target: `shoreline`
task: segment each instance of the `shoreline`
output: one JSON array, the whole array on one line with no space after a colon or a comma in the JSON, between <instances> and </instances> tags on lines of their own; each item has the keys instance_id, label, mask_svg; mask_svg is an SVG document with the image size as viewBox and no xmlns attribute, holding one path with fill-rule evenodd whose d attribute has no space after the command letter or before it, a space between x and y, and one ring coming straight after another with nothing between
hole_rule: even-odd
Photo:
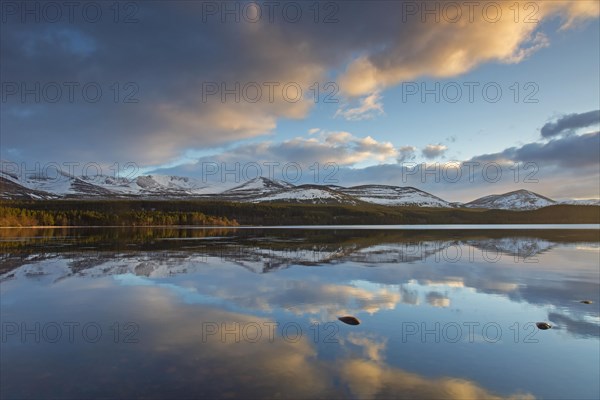
<instances>
[{"instance_id":1,"label":"shoreline","mask_svg":"<svg viewBox=\"0 0 600 400\"><path fill-rule=\"evenodd\" d=\"M132 225L120 226L84 225L68 226L0 226L0 229L105 229L116 229L157 228L192 229L196 230L205 229L311 229L317 230L338 229L356 229L371 230L375 229L388 230L442 230L463 229L474 230L478 229L489 230L526 230L530 229L551 230L600 230L600 224L549 224L545 223L535 224L485 224L417 224L399 225L395 224L385 225L366 224L364 225L262 225L216 226L180 225L159 225L137 226Z\"/></svg>"}]
</instances>

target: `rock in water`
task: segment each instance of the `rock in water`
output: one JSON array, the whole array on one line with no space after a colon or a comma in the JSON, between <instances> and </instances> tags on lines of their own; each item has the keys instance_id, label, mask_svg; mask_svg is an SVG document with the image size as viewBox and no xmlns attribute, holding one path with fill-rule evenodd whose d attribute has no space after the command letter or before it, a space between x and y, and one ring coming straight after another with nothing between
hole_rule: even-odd
<instances>
[{"instance_id":1,"label":"rock in water","mask_svg":"<svg viewBox=\"0 0 600 400\"><path fill-rule=\"evenodd\" d=\"M587 304L591 304L594 303L590 300L581 300L580 303Z\"/></svg>"},{"instance_id":2,"label":"rock in water","mask_svg":"<svg viewBox=\"0 0 600 400\"><path fill-rule=\"evenodd\" d=\"M360 323L360 322L356 317L350 316L344 316L338 318L340 321L345 323L349 325L359 325Z\"/></svg>"},{"instance_id":3,"label":"rock in water","mask_svg":"<svg viewBox=\"0 0 600 400\"><path fill-rule=\"evenodd\" d=\"M552 327L551 324L550 324L546 322L537 322L536 325L540 330L547 330L551 328Z\"/></svg>"}]
</instances>

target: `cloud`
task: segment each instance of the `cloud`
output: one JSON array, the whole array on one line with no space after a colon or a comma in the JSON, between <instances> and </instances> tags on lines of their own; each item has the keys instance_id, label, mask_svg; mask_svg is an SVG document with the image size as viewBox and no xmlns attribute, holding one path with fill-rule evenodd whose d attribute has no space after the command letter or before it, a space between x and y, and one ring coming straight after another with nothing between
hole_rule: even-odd
<instances>
[{"instance_id":1,"label":"cloud","mask_svg":"<svg viewBox=\"0 0 600 400\"><path fill-rule=\"evenodd\" d=\"M473 158L471 161L491 162L503 162L510 161L514 162L535 163L539 166L560 166L570 168L596 166L600 165L600 154L597 152L600 147L600 132L586 134L577 136L568 136L553 140L546 143L532 143L526 144L520 147L514 147L508 148L499 153L487 154Z\"/></svg>"},{"instance_id":2,"label":"cloud","mask_svg":"<svg viewBox=\"0 0 600 400\"><path fill-rule=\"evenodd\" d=\"M442 308L449 307L451 302L449 298L443 294L438 292L431 292L427 294L426 299L429 304L434 307L440 307Z\"/></svg>"},{"instance_id":3,"label":"cloud","mask_svg":"<svg viewBox=\"0 0 600 400\"><path fill-rule=\"evenodd\" d=\"M518 63L534 52L549 45L548 38L536 29L541 25L523 21L515 22L513 18L501 18L497 21L491 20L485 12L474 12L472 21L464 17L455 22L451 22L445 19L436 22L432 15L428 18L420 13L398 25L410 26L410 29L397 28L396 36L391 35L374 51L365 53L351 62L340 78L340 89L349 96L362 96L422 76L445 78L466 73L482 63L493 61L508 63ZM600 12L598 4L591 2L578 6L569 1L541 2L535 16L539 21L559 16L564 20L563 28L569 27L577 21L589 18L596 18ZM498 12L505 16L511 14L511 4L502 2ZM410 24L411 21L418 21L420 28ZM405 17L399 9L397 15ZM486 6L490 2L484 2L481 6Z\"/></svg>"},{"instance_id":4,"label":"cloud","mask_svg":"<svg viewBox=\"0 0 600 400\"><path fill-rule=\"evenodd\" d=\"M397 397L399 393L408 398L435 399L499 399L504 398L493 394L469 380L450 378L425 379L421 376L383 363L361 359L349 359L340 364L342 377L347 383L353 397L361 399L386 398ZM536 399L532 394L516 394L505 398L516 400L521 399Z\"/></svg>"},{"instance_id":5,"label":"cloud","mask_svg":"<svg viewBox=\"0 0 600 400\"><path fill-rule=\"evenodd\" d=\"M325 163L334 162L340 165L353 165L357 163L368 161L376 161L381 162L395 157L398 153L390 142L380 142L369 136L361 138L346 132L332 132L323 134L321 138L307 138L299 137L279 143L273 143L249 147L255 150L250 153L248 147L244 147L244 153L251 155L251 159L256 160L294 161L306 165L311 165L315 162Z\"/></svg>"},{"instance_id":6,"label":"cloud","mask_svg":"<svg viewBox=\"0 0 600 400\"><path fill-rule=\"evenodd\" d=\"M566 115L553 122L546 123L541 129L541 133L542 137L547 138L553 137L558 135L571 133L578 129L600 124L600 110L596 110L578 114L576 113Z\"/></svg>"},{"instance_id":7,"label":"cloud","mask_svg":"<svg viewBox=\"0 0 600 400\"><path fill-rule=\"evenodd\" d=\"M403 301L401 293L396 292L390 288L370 290L349 285L333 284L326 284L314 282L292 281L282 281L276 277L271 280L272 286L263 286L260 293L256 294L255 282L240 283L230 288L221 288L213 294L246 308L264 311L269 311L277 307L282 307L299 316L310 315L321 316L327 320L336 319L338 315L367 313L374 314L383 310L393 310L397 304ZM282 285L287 285L285 292L281 292Z\"/></svg>"},{"instance_id":8,"label":"cloud","mask_svg":"<svg viewBox=\"0 0 600 400\"><path fill-rule=\"evenodd\" d=\"M139 24L82 23L30 24L8 23L2 35L3 82L25 82L30 88L37 82L78 82L74 101L65 100L66 87L60 102L33 101L32 97L23 105L19 94L3 102L1 123L3 146L23 150L26 157L37 160L116 162L133 161L142 166L159 164L171 161L190 149L203 149L254 137L271 134L280 118L298 119L306 117L314 102L309 92L311 85L321 80L327 64L306 55L312 51L300 41L283 38L275 33L285 26L278 24L232 24L225 28L220 22L202 23L202 3L192 4L185 8L170 4L139 4ZM91 82L101 87L102 95L98 102L87 102L81 95L82 85ZM114 82L120 82L118 102L114 100ZM257 101L246 100L255 97L254 90L257 84L262 92ZM303 89L303 97L295 98L294 87ZM22 108L28 108L28 118L19 117ZM129 94L137 103L123 103ZM223 95L225 90L233 90L238 94ZM272 96L267 82L274 82ZM134 43L153 43L153 46L141 46ZM288 83L293 89L283 91ZM125 89L127 82L134 84Z\"/></svg>"},{"instance_id":9,"label":"cloud","mask_svg":"<svg viewBox=\"0 0 600 400\"><path fill-rule=\"evenodd\" d=\"M548 320L559 324L558 329L563 329L575 336L587 338L595 338L600 337L600 329L597 323L586 321L581 315L579 318L575 318L556 312L549 312L548 316Z\"/></svg>"},{"instance_id":10,"label":"cloud","mask_svg":"<svg viewBox=\"0 0 600 400\"><path fill-rule=\"evenodd\" d=\"M413 160L415 159L415 155L416 147L412 146L403 146L397 149L399 154L397 158L397 162L400 163Z\"/></svg>"},{"instance_id":11,"label":"cloud","mask_svg":"<svg viewBox=\"0 0 600 400\"><path fill-rule=\"evenodd\" d=\"M386 350L387 341L384 339L377 340L365 334L354 333L350 333L347 338L347 341L352 344L357 346L362 347L363 353L366 359L377 362L380 362L384 360L384 354L381 354Z\"/></svg>"},{"instance_id":12,"label":"cloud","mask_svg":"<svg viewBox=\"0 0 600 400\"><path fill-rule=\"evenodd\" d=\"M340 166L349 166L363 162L383 162L394 159L399 154L391 142L379 142L371 136L358 137L346 131L330 132L322 132L314 133L308 137L298 137L280 142L257 142L235 147L226 152L201 158L198 163L206 162L248 163L278 162L282 164L294 162L306 167L311 166L316 162L321 164L334 163Z\"/></svg>"},{"instance_id":13,"label":"cloud","mask_svg":"<svg viewBox=\"0 0 600 400\"><path fill-rule=\"evenodd\" d=\"M335 116L341 116L346 119L352 121L371 119L378 115L384 114L382 99L378 91L366 96L359 100L359 106L350 109L347 105L341 107L336 111Z\"/></svg>"},{"instance_id":14,"label":"cloud","mask_svg":"<svg viewBox=\"0 0 600 400\"><path fill-rule=\"evenodd\" d=\"M42 161L124 162L132 161L144 166L168 163L194 149L205 150L247 139L275 134L280 119L306 119L315 104L311 88L318 82L324 94L323 79L347 67L340 80L340 94L360 98L357 106L342 108L337 115L353 120L371 118L383 113L380 91L403 80L420 76L454 77L488 61L515 63L548 43L538 29L542 24L516 23L509 17L498 23L490 23L481 19L481 11L472 23L465 17L457 24L429 20L424 24L418 16L402 22L402 2L379 2L374 8L359 2L339 2L339 22L334 24L315 24L312 18L304 18L298 23L264 18L259 22L222 23L218 15L205 21L202 2L183 5L170 2L141 2L137 16L139 24L88 23L82 20L70 24L66 18L54 24L22 24L16 19L2 25L2 82L59 82L98 83L104 92L101 101L94 103L83 101L79 90L76 102L22 102L18 95L3 103L0 119L3 149L13 149L25 158ZM563 18L563 28L598 15L598 2L551 1L539 3L539 22L558 16ZM240 83L242 95L247 84L254 82L262 86L262 96L256 101L236 100L234 96L208 95L206 84L223 83L228 90ZM138 103L125 104L122 98L133 93L121 85L117 103L114 99L114 82L135 84ZM296 102L288 100L282 92L283 85L293 82L303 88L303 96ZM269 98L265 82L278 82L273 98ZM503 9L503 15L512 15L510 10Z\"/></svg>"},{"instance_id":15,"label":"cloud","mask_svg":"<svg viewBox=\"0 0 600 400\"><path fill-rule=\"evenodd\" d=\"M433 159L438 157L442 155L447 151L448 147L444 145L440 144L435 145L433 144L428 144L422 151L423 156L427 159Z\"/></svg>"}]
</instances>

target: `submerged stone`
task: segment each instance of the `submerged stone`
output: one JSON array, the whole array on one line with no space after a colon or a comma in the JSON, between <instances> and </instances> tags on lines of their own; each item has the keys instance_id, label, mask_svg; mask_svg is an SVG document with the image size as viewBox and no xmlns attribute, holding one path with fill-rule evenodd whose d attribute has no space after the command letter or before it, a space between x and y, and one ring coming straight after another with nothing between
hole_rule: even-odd
<instances>
[{"instance_id":1,"label":"submerged stone","mask_svg":"<svg viewBox=\"0 0 600 400\"><path fill-rule=\"evenodd\" d=\"M543 330L547 330L551 328L552 326L552 325L546 322L537 322L536 325L539 329Z\"/></svg>"},{"instance_id":2,"label":"submerged stone","mask_svg":"<svg viewBox=\"0 0 600 400\"><path fill-rule=\"evenodd\" d=\"M350 316L342 316L344 317L339 317L338 319L343 322L350 325L359 325L360 323L360 322L356 317Z\"/></svg>"}]
</instances>

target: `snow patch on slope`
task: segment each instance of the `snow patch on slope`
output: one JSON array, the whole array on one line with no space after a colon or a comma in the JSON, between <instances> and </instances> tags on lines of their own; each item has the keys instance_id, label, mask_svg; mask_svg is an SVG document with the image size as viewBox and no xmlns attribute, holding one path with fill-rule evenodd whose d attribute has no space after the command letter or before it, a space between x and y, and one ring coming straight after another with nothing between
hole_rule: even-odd
<instances>
[{"instance_id":1,"label":"snow patch on slope","mask_svg":"<svg viewBox=\"0 0 600 400\"><path fill-rule=\"evenodd\" d=\"M561 201L560 204L571 205L587 205L600 206L600 199L583 199L579 200L571 200Z\"/></svg>"},{"instance_id":2,"label":"snow patch on slope","mask_svg":"<svg viewBox=\"0 0 600 400\"><path fill-rule=\"evenodd\" d=\"M513 210L532 210L553 205L556 205L555 201L548 198L527 190L519 190L513 192L497 195L491 195L480 198L466 204L465 207L474 208L500 209Z\"/></svg>"},{"instance_id":3,"label":"snow patch on slope","mask_svg":"<svg viewBox=\"0 0 600 400\"><path fill-rule=\"evenodd\" d=\"M433 207L453 207L449 202L430 194L412 187L400 187L381 185L364 185L339 189L344 193L357 198L362 201L376 204L392 206L410 206Z\"/></svg>"},{"instance_id":4,"label":"snow patch on slope","mask_svg":"<svg viewBox=\"0 0 600 400\"><path fill-rule=\"evenodd\" d=\"M299 186L263 196L253 200L253 202L273 202L277 201L284 202L292 202L316 204L328 204L332 203L349 204L357 204L357 201L346 195L324 187L312 186Z\"/></svg>"}]
</instances>

